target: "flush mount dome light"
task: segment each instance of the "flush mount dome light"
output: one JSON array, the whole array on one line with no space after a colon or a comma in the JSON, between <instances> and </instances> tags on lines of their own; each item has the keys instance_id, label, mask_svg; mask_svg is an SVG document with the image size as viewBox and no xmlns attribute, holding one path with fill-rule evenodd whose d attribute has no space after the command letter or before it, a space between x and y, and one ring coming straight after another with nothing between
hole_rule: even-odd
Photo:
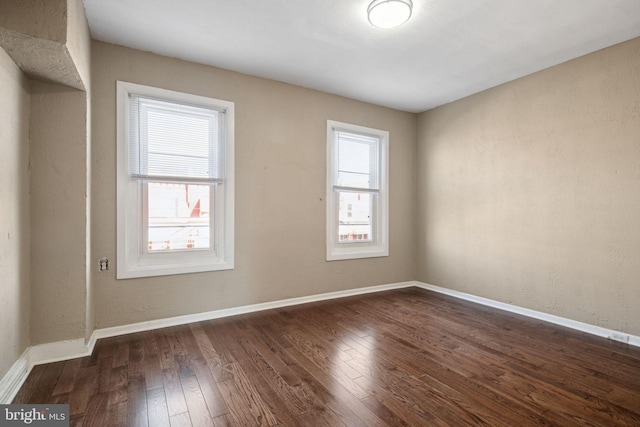
<instances>
[{"instance_id":1,"label":"flush mount dome light","mask_svg":"<svg viewBox=\"0 0 640 427\"><path fill-rule=\"evenodd\" d=\"M412 11L412 0L375 0L368 6L368 18L370 23L375 26L383 28L390 28L398 26L404 23L410 18Z\"/></svg>"}]
</instances>

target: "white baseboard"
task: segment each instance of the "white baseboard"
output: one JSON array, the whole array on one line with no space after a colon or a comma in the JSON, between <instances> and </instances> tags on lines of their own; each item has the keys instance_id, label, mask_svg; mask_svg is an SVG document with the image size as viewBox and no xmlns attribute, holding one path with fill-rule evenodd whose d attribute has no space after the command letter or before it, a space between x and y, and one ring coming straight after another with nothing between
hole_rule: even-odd
<instances>
[{"instance_id":1,"label":"white baseboard","mask_svg":"<svg viewBox=\"0 0 640 427\"><path fill-rule=\"evenodd\" d=\"M151 330L197 322L227 317L289 306L340 298L415 286L415 282L403 282L393 284L374 286L320 294L249 305L194 314L181 316L101 329L97 329L93 334L90 341L94 342L98 339Z\"/></svg>"},{"instance_id":2,"label":"white baseboard","mask_svg":"<svg viewBox=\"0 0 640 427\"><path fill-rule=\"evenodd\" d=\"M30 366L67 360L86 356L91 354L91 351L88 347L84 339L77 339L75 340L70 340L43 344L32 346L28 348L27 360Z\"/></svg>"},{"instance_id":3,"label":"white baseboard","mask_svg":"<svg viewBox=\"0 0 640 427\"><path fill-rule=\"evenodd\" d=\"M42 344L29 347L7 373L0 382L0 404L8 404L12 401L34 366L36 365L87 356L91 354L98 339L145 331L203 321L283 307L384 291L415 286L414 282L403 282L399 283L359 288L263 303L249 305L194 314L174 317L94 330L89 340L80 339Z\"/></svg>"},{"instance_id":4,"label":"white baseboard","mask_svg":"<svg viewBox=\"0 0 640 427\"><path fill-rule=\"evenodd\" d=\"M31 369L28 364L26 355L30 349L26 349L17 361L12 366L6 374L0 381L0 404L10 404L26 379Z\"/></svg>"},{"instance_id":5,"label":"white baseboard","mask_svg":"<svg viewBox=\"0 0 640 427\"><path fill-rule=\"evenodd\" d=\"M87 356L91 354L98 339L215 319L295 305L410 287L417 287L533 318L545 321L609 339L613 337L624 338L628 344L640 347L640 337L517 306L416 281L398 283L353 289L249 305L200 313L94 330L89 340L80 339L29 346L0 381L0 404L8 404L13 400L33 367L36 365Z\"/></svg>"},{"instance_id":6,"label":"white baseboard","mask_svg":"<svg viewBox=\"0 0 640 427\"><path fill-rule=\"evenodd\" d=\"M56 362L90 355L91 351L85 343L84 339L71 340L49 343L31 346L27 348L6 374L0 381L0 404L10 404L13 400L34 366L40 364Z\"/></svg>"},{"instance_id":7,"label":"white baseboard","mask_svg":"<svg viewBox=\"0 0 640 427\"><path fill-rule=\"evenodd\" d=\"M428 290L484 305L533 318L587 333L598 336L626 343L630 345L640 347L640 337L628 334L623 332L612 330L597 326L554 315L509 304L441 287L419 282L414 282L415 286Z\"/></svg>"}]
</instances>

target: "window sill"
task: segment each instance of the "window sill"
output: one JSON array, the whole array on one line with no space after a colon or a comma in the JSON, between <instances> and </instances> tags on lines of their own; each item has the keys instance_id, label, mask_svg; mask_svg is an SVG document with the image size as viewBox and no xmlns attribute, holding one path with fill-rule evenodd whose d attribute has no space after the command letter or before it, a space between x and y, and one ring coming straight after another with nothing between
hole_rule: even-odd
<instances>
[{"instance_id":1,"label":"window sill","mask_svg":"<svg viewBox=\"0 0 640 427\"><path fill-rule=\"evenodd\" d=\"M132 266L117 270L117 280L126 279L175 275L216 271L231 270L235 268L232 262L216 262L218 263L198 264L186 264L164 265Z\"/></svg>"},{"instance_id":2,"label":"window sill","mask_svg":"<svg viewBox=\"0 0 640 427\"><path fill-rule=\"evenodd\" d=\"M377 247L372 247L368 249L358 248L335 248L328 252L326 257L327 261L347 260L354 259L372 258L381 257L386 257L390 255L388 249L381 248Z\"/></svg>"}]
</instances>

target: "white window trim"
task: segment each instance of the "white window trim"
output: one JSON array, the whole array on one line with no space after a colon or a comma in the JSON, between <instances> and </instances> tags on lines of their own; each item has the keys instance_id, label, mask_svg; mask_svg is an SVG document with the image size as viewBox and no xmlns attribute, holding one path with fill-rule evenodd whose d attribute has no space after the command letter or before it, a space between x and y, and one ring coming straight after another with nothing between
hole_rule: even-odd
<instances>
[{"instance_id":1,"label":"white window trim","mask_svg":"<svg viewBox=\"0 0 640 427\"><path fill-rule=\"evenodd\" d=\"M124 279L234 269L234 103L226 101L131 83L118 81L117 86L117 267L116 279ZM211 250L153 254L143 254L142 248L145 242L141 240L144 233L143 227L142 208L136 205L142 203L142 186L131 181L128 170L129 156L127 134L129 127L129 104L128 99L130 93L190 104L224 109L226 116L225 163L224 191L221 195L223 202L214 204L215 216L223 220L217 222L223 227L215 231L223 237L217 243L217 255Z\"/></svg>"},{"instance_id":2,"label":"white window trim","mask_svg":"<svg viewBox=\"0 0 640 427\"><path fill-rule=\"evenodd\" d=\"M380 257L389 256L388 205L388 158L389 132L382 130L335 121L327 120L327 176L326 199L326 261ZM379 138L379 173L380 187L377 193L377 202L373 208L374 219L373 224L373 230L374 238L373 242L359 242L339 243L338 238L338 212L339 196L335 189L337 161L337 142L334 134L335 130L375 136Z\"/></svg>"}]
</instances>

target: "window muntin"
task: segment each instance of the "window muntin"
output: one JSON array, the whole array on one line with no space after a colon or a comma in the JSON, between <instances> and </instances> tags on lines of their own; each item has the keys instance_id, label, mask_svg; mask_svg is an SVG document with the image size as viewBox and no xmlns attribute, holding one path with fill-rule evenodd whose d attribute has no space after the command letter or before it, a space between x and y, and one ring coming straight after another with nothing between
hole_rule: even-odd
<instances>
[{"instance_id":1,"label":"window muntin","mask_svg":"<svg viewBox=\"0 0 640 427\"><path fill-rule=\"evenodd\" d=\"M118 278L140 277L217 270L233 268L233 103L118 81Z\"/></svg>"},{"instance_id":2,"label":"window muntin","mask_svg":"<svg viewBox=\"0 0 640 427\"><path fill-rule=\"evenodd\" d=\"M328 120L327 133L328 137L327 186L327 260L384 256L388 255L387 184L387 162L388 132Z\"/></svg>"}]
</instances>

